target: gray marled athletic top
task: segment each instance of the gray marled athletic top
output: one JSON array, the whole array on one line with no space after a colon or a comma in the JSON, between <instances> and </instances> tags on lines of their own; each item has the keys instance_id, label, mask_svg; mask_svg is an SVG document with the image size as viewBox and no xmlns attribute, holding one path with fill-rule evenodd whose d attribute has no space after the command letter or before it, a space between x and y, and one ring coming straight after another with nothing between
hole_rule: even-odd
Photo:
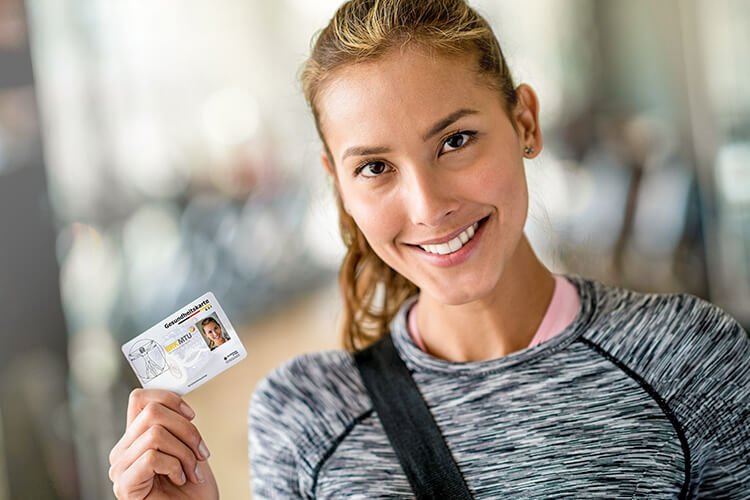
<instances>
[{"instance_id":1,"label":"gray marled athletic top","mask_svg":"<svg viewBox=\"0 0 750 500\"><path fill-rule=\"evenodd\" d=\"M413 344L406 329L407 302L392 323L393 342L410 370L475 498L687 498L750 498L750 338L738 323L718 308L692 296L641 294L570 276L581 297L581 309L574 323L546 343L486 362L454 363L434 358ZM276 369L259 384L251 400L249 422L254 498L353 498L414 497L366 393L350 354L339 350L299 356Z\"/></svg>"}]
</instances>

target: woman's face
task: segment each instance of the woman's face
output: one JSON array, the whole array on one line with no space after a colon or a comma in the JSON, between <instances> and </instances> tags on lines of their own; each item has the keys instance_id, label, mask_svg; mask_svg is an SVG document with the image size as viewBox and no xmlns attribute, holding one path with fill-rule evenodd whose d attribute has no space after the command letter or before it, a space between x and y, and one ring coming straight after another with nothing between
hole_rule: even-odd
<instances>
[{"instance_id":1,"label":"woman's face","mask_svg":"<svg viewBox=\"0 0 750 500\"><path fill-rule=\"evenodd\" d=\"M222 335L222 331L221 326L217 323L212 321L204 325L204 332L209 338L215 342L223 341Z\"/></svg>"},{"instance_id":2,"label":"woman's face","mask_svg":"<svg viewBox=\"0 0 750 500\"><path fill-rule=\"evenodd\" d=\"M446 304L461 304L484 297L498 286L503 271L512 263L526 220L528 197L523 165L523 146L532 145L538 151L542 146L537 124L536 98L530 87L520 86L520 104L511 112L518 121L518 133L506 113L501 96L477 75L475 56L431 56L416 48L407 48L400 52L396 50L375 61L340 68L326 85L318 99L322 131L335 165L329 165L325 155L322 161L335 176L342 201L376 254L387 264L418 286L423 292Z\"/></svg>"}]
</instances>

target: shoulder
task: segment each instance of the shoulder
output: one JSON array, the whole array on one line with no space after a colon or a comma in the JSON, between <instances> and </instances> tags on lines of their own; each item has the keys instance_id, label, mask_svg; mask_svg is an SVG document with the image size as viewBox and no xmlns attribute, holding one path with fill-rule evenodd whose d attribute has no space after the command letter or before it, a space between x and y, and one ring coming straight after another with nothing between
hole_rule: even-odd
<instances>
[{"instance_id":1,"label":"shoulder","mask_svg":"<svg viewBox=\"0 0 750 500\"><path fill-rule=\"evenodd\" d=\"M356 391L360 390L359 376L351 354L342 350L332 350L319 352L302 354L287 361L277 367L267 374L259 383L254 393L253 399L272 398L278 398L286 401L296 398L314 399L324 405L327 398L335 397L343 392Z\"/></svg>"},{"instance_id":2,"label":"shoulder","mask_svg":"<svg viewBox=\"0 0 750 500\"><path fill-rule=\"evenodd\" d=\"M315 478L320 465L354 425L371 412L370 405L351 354L343 351L326 351L297 356L274 369L259 382L251 397L248 419L248 440L254 495L259 498L293 498L314 496Z\"/></svg>"},{"instance_id":3,"label":"shoulder","mask_svg":"<svg viewBox=\"0 0 750 500\"><path fill-rule=\"evenodd\" d=\"M748 382L737 375L741 372L750 373L750 337L738 322L719 307L690 294L665 294L643 293L593 282L596 306L587 330L582 336L605 351L642 377L667 399L692 398L696 394L718 391L723 387Z\"/></svg>"},{"instance_id":4,"label":"shoulder","mask_svg":"<svg viewBox=\"0 0 750 500\"><path fill-rule=\"evenodd\" d=\"M645 361L664 355L671 354L678 357L702 356L713 350L733 350L748 343L748 335L734 318L717 306L690 294L672 294L644 293L617 287L613 287L591 281L594 290L595 306L591 321L583 336L622 360Z\"/></svg>"},{"instance_id":5,"label":"shoulder","mask_svg":"<svg viewBox=\"0 0 750 500\"><path fill-rule=\"evenodd\" d=\"M591 282L588 288L595 298L592 315L582 339L622 368L629 375L654 391L653 395L674 419L675 429L682 436L688 462L693 464L695 481L700 481L700 496L730 498L746 491L750 480L747 458L750 454L750 428L746 425L750 412L750 336L734 318L715 305L689 294L647 294L606 286Z\"/></svg>"},{"instance_id":6,"label":"shoulder","mask_svg":"<svg viewBox=\"0 0 750 500\"><path fill-rule=\"evenodd\" d=\"M335 439L349 424L372 407L368 398L351 354L340 350L334 350L300 355L284 363L273 370L260 381L253 393L250 405L250 430L271 427L281 428L292 439L301 438L314 439L313 443L321 443Z\"/></svg>"}]
</instances>

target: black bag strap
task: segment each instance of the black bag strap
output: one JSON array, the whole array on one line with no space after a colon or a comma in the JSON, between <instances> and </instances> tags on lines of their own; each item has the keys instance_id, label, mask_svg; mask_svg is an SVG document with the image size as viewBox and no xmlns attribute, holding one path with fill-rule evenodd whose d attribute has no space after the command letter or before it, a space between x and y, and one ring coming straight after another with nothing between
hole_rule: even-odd
<instances>
[{"instance_id":1,"label":"black bag strap","mask_svg":"<svg viewBox=\"0 0 750 500\"><path fill-rule=\"evenodd\" d=\"M354 353L355 361L382 425L417 498L421 499L473 499L435 421L408 369L396 351L389 333L384 338L365 349Z\"/></svg>"}]
</instances>

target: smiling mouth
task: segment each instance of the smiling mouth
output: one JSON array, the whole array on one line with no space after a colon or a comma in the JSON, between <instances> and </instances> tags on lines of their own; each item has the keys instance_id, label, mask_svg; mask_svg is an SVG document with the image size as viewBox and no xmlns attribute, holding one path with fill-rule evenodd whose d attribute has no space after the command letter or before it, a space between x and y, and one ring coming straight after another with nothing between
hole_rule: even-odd
<instances>
[{"instance_id":1,"label":"smiling mouth","mask_svg":"<svg viewBox=\"0 0 750 500\"><path fill-rule=\"evenodd\" d=\"M488 216L468 226L465 230L449 241L439 244L415 245L428 253L440 255L447 255L458 251L473 238L479 226L485 222L489 216Z\"/></svg>"}]
</instances>

